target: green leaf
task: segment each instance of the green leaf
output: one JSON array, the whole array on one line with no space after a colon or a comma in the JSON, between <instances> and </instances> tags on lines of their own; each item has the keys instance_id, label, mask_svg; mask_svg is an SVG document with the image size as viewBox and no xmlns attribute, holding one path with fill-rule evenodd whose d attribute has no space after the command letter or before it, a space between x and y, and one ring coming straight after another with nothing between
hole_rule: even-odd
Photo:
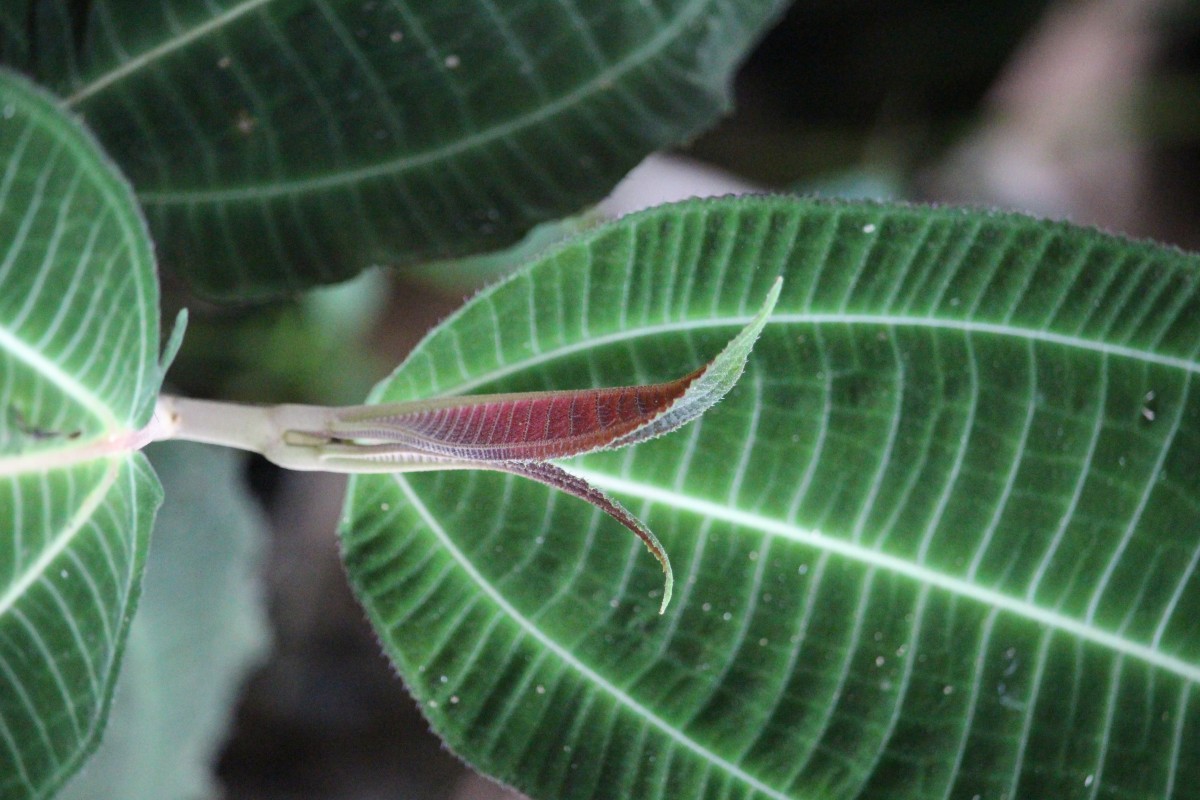
<instances>
[{"instance_id":1,"label":"green leaf","mask_svg":"<svg viewBox=\"0 0 1200 800\"><path fill-rule=\"evenodd\" d=\"M130 630L127 650L104 740L93 757L59 796L60 800L186 800L214 795L212 770L230 718L237 691L248 670L263 653L267 637L265 610L257 577L265 532L264 522L239 478L243 460L232 451L185 443L172 443L150 447L150 457L168 498L156 523L139 610Z\"/></svg>"},{"instance_id":2,"label":"green leaf","mask_svg":"<svg viewBox=\"0 0 1200 800\"><path fill-rule=\"evenodd\" d=\"M7 47L15 63L67 97L69 106L82 112L132 180L150 219L165 263L187 273L208 294L259 296L346 278L369 265L405 263L472 253L509 245L538 223L571 213L599 199L646 154L692 135L726 109L732 67L785 4L782 0L671 0L650 4L635 0L587 4L546 0L516 4L477 0L397 2L229 0L180 6L134 0L24 0L37 6L25 35L37 46Z\"/></svg>"},{"instance_id":3,"label":"green leaf","mask_svg":"<svg viewBox=\"0 0 1200 800\"><path fill-rule=\"evenodd\" d=\"M157 285L149 239L130 190L86 134L53 100L11 73L0 71L0 548L0 799L46 797L70 775L95 743L103 724L128 626L135 607L148 536L162 490L142 454L130 451L131 435L149 420L159 382Z\"/></svg>"},{"instance_id":4,"label":"green leaf","mask_svg":"<svg viewBox=\"0 0 1200 800\"><path fill-rule=\"evenodd\" d=\"M476 299L429 337L371 399L386 403L454 393L543 390L660 380L706 359L748 318L778 274L784 291L738 385L722 403L683 431L621 451L586 455L568 468L625 503L659 536L676 566L676 598L664 618L656 615L657 572L611 521L587 505L518 478L476 472L354 477L342 536L350 578L389 654L436 729L465 759L536 798L1190 798L1200 771L1200 406L1190 386L1200 364L1200 258L1014 214L774 198L690 202L636 215L573 241Z\"/></svg>"}]
</instances>

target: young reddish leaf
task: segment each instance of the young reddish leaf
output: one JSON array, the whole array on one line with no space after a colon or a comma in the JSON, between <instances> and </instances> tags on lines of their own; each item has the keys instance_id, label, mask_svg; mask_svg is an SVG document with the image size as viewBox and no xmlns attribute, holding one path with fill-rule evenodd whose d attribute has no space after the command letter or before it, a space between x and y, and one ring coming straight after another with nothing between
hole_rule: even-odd
<instances>
[{"instance_id":1,"label":"young reddish leaf","mask_svg":"<svg viewBox=\"0 0 1200 800\"><path fill-rule=\"evenodd\" d=\"M325 435L346 442L372 446L376 455L393 454L399 462L417 454L470 462L499 461L540 461L626 446L668 433L695 419L724 397L740 377L751 349L778 298L782 281L776 280L759 312L710 363L679 379L661 384L594 389L441 398L400 404L352 407L340 410Z\"/></svg>"},{"instance_id":2,"label":"young reddish leaf","mask_svg":"<svg viewBox=\"0 0 1200 800\"><path fill-rule=\"evenodd\" d=\"M761 309L709 364L677 380L658 384L610 388L444 398L400 404L354 407L337 410L321 431L291 429L284 435L297 445L318 447L320 460L329 467L358 471L402 471L448 469L491 469L521 475L586 500L628 528L644 542L663 567L665 578L661 614L672 596L673 576L667 555L655 535L614 499L546 460L634 444L672 431L701 415L726 395L742 374L748 356L778 298L782 280L775 281Z\"/></svg>"},{"instance_id":3,"label":"young reddish leaf","mask_svg":"<svg viewBox=\"0 0 1200 800\"><path fill-rule=\"evenodd\" d=\"M572 456L606 447L648 426L666 414L709 367L705 367L671 382L649 385L512 394L451 397L386 406L367 406L342 414L332 433L339 438L348 437L359 443L388 443L401 452L408 451L467 461L537 461Z\"/></svg>"},{"instance_id":4,"label":"young reddish leaf","mask_svg":"<svg viewBox=\"0 0 1200 800\"><path fill-rule=\"evenodd\" d=\"M679 379L658 384L612 388L448 398L389 405L360 406L332 409L295 405L260 407L231 405L165 395L160 398L154 422L143 433L147 439L184 438L252 450L289 469L369 473L456 469L490 469L521 475L588 501L634 532L662 564L666 575L663 610L670 598L673 581L667 554L652 533L620 504L581 479L546 461L553 459L630 445L673 431L704 413L730 391L744 370L745 362L780 294L781 280L775 281L761 309L709 364Z\"/></svg>"}]
</instances>

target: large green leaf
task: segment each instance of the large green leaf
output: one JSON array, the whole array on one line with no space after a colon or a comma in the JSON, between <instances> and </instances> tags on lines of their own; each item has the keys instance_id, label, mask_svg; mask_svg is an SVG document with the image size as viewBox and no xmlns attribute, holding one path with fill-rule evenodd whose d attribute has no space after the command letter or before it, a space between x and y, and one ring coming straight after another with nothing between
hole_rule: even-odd
<instances>
[{"instance_id":1,"label":"large green leaf","mask_svg":"<svg viewBox=\"0 0 1200 800\"><path fill-rule=\"evenodd\" d=\"M403 263L498 248L541 221L573 212L603 196L642 156L691 135L725 109L731 68L785 0L698 0L498 3L491 0L213 0L206 2L123 0L8 0L16 8L0 18L0 43L13 38L0 55L36 75L82 112L135 184L167 263L187 272L209 293L258 295L344 278L369 265Z\"/></svg>"},{"instance_id":2,"label":"large green leaf","mask_svg":"<svg viewBox=\"0 0 1200 800\"><path fill-rule=\"evenodd\" d=\"M143 456L120 446L118 441L148 421L159 384L157 287L149 239L131 192L79 126L60 112L55 101L10 73L0 71L0 798L46 797L73 772L99 735L137 593L148 536L161 491Z\"/></svg>"},{"instance_id":3,"label":"large green leaf","mask_svg":"<svg viewBox=\"0 0 1200 800\"><path fill-rule=\"evenodd\" d=\"M241 478L244 460L232 451L188 443L168 443L149 447L149 456L168 498L155 524L138 612L131 626L123 666L103 741L89 762L59 796L60 800L187 800L214 796L213 768L230 720L237 692L250 667L262 655L267 637L266 614L258 574L266 527Z\"/></svg>"},{"instance_id":4,"label":"large green leaf","mask_svg":"<svg viewBox=\"0 0 1200 800\"><path fill-rule=\"evenodd\" d=\"M737 389L688 429L625 451L589 455L567 466L619 498L659 535L675 563L678 589L665 617L657 616L658 565L591 507L515 477L476 473L356 477L343 536L349 575L382 641L435 727L459 754L537 798L1186 798L1200 783L1200 404L1191 390L1200 346L1200 258L1020 216L894 206L751 199L688 203L637 215L570 243L478 298L427 339L372 399L399 401L445 393L547 389L662 380L703 363L759 304L776 275L784 275L784 292Z\"/></svg>"}]
</instances>

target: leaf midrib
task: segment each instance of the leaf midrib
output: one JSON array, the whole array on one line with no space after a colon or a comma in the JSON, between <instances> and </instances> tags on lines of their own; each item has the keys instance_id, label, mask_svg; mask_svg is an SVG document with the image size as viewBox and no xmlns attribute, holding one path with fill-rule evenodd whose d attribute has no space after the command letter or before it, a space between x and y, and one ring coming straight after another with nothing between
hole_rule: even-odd
<instances>
[{"instance_id":1,"label":"leaf midrib","mask_svg":"<svg viewBox=\"0 0 1200 800\"><path fill-rule=\"evenodd\" d=\"M0 617L4 616L42 575L53 561L72 543L79 532L95 514L118 479L123 457L111 457L104 475L83 499L78 508L63 527L60 533L13 581L0 598Z\"/></svg>"},{"instance_id":2,"label":"leaf midrib","mask_svg":"<svg viewBox=\"0 0 1200 800\"><path fill-rule=\"evenodd\" d=\"M783 539L848 558L862 564L907 577L919 583L949 591L957 596L1015 614L1031 621L1078 637L1170 672L1194 683L1200 683L1200 666L1183 660L1035 604L936 570L930 567L812 529L803 528L783 520L735 508L681 492L649 485L612 474L588 470L573 464L569 470L598 488L760 531L766 535Z\"/></svg>"},{"instance_id":3,"label":"leaf midrib","mask_svg":"<svg viewBox=\"0 0 1200 800\"><path fill-rule=\"evenodd\" d=\"M446 550L499 610L591 684L665 734L673 741L699 756L707 762L723 770L732 777L773 800L794 800L790 796L767 784L687 735L677 727L658 715L583 662L567 648L552 638L513 606L496 587L492 585L456 544L404 477L398 474L392 476L407 499Z\"/></svg>"},{"instance_id":4,"label":"leaf midrib","mask_svg":"<svg viewBox=\"0 0 1200 800\"><path fill-rule=\"evenodd\" d=\"M64 100L63 105L67 108L74 108L82 101L113 84L211 32L260 7L268 4L275 0L246 0L241 5L233 7L173 39L168 40L155 47L129 59L116 68L105 73L79 89Z\"/></svg>"},{"instance_id":5,"label":"leaf midrib","mask_svg":"<svg viewBox=\"0 0 1200 800\"><path fill-rule=\"evenodd\" d=\"M809 324L868 325L904 328L923 328L1005 336L1035 342L1052 344L1106 355L1133 359L1144 363L1178 369L1191 373L1200 373L1200 361L1156 353L1146 349L1113 344L1045 329L1026 328L998 323L919 316L888 315L890 314L775 312L767 323L767 328L782 324ZM541 351L527 358L515 361L439 391L438 396L460 394L476 390L494 382L556 360L596 348L652 336L746 325L752 318L751 314L725 317L711 317L694 320L677 320L617 331Z\"/></svg>"},{"instance_id":6,"label":"leaf midrib","mask_svg":"<svg viewBox=\"0 0 1200 800\"><path fill-rule=\"evenodd\" d=\"M1037 622L1129 656L1200 684L1199 666L1093 626L1040 607L1031 602L992 590L913 562L822 533L677 492L571 466L572 471L599 488L660 503L763 531L765 534L795 541L884 569ZM770 319L767 326L804 324L881 325L892 327L919 327L1012 337L1125 358L1195 373L1200 372L1200 363L1193 360L1047 330L990 322L882 314L777 312ZM546 350L449 387L438 394L460 394L570 355L604 346L656 335L746 325L752 315L743 315L665 322L611 333Z\"/></svg>"},{"instance_id":7,"label":"leaf midrib","mask_svg":"<svg viewBox=\"0 0 1200 800\"><path fill-rule=\"evenodd\" d=\"M441 161L504 138L549 119L597 94L609 93L616 82L669 47L670 43L712 4L711 0L694 0L685 6L653 37L619 61L598 72L589 80L546 104L443 146L360 168L333 173L321 177L209 190L144 191L137 194L143 205L190 205L267 199L338 188L383 176L397 175L430 163ZM97 78L70 96L64 104L71 107L203 36L219 29L250 12L270 4L273 0L246 0L242 4L176 38L165 42Z\"/></svg>"},{"instance_id":8,"label":"leaf midrib","mask_svg":"<svg viewBox=\"0 0 1200 800\"><path fill-rule=\"evenodd\" d=\"M48 359L39 351L29 345L0 323L0 349L13 356L47 379L95 417L107 433L120 430L121 424L107 405L72 375L63 370L58 364Z\"/></svg>"}]
</instances>

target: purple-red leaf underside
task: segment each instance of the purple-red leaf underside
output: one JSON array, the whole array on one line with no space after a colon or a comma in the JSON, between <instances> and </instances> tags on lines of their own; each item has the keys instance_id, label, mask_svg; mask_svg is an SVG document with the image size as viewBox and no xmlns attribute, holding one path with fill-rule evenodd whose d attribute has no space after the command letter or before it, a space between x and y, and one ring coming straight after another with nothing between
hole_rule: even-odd
<instances>
[{"instance_id":1,"label":"purple-red leaf underside","mask_svg":"<svg viewBox=\"0 0 1200 800\"><path fill-rule=\"evenodd\" d=\"M589 484L583 479L547 462L514 461L493 465L492 468L529 478L584 500L601 510L633 532L646 546L662 566L665 578L663 593L659 614L664 612L671 598L673 589L673 574L665 550L654 534L631 513L615 500Z\"/></svg>"},{"instance_id":2,"label":"purple-red leaf underside","mask_svg":"<svg viewBox=\"0 0 1200 800\"><path fill-rule=\"evenodd\" d=\"M449 398L407 404L393 413L381 413L381 406L342 416L346 430L357 442L385 442L411 451L467 461L540 461L571 456L604 448L653 422L670 408L707 369L707 365L681 378L658 384L607 388Z\"/></svg>"}]
</instances>

